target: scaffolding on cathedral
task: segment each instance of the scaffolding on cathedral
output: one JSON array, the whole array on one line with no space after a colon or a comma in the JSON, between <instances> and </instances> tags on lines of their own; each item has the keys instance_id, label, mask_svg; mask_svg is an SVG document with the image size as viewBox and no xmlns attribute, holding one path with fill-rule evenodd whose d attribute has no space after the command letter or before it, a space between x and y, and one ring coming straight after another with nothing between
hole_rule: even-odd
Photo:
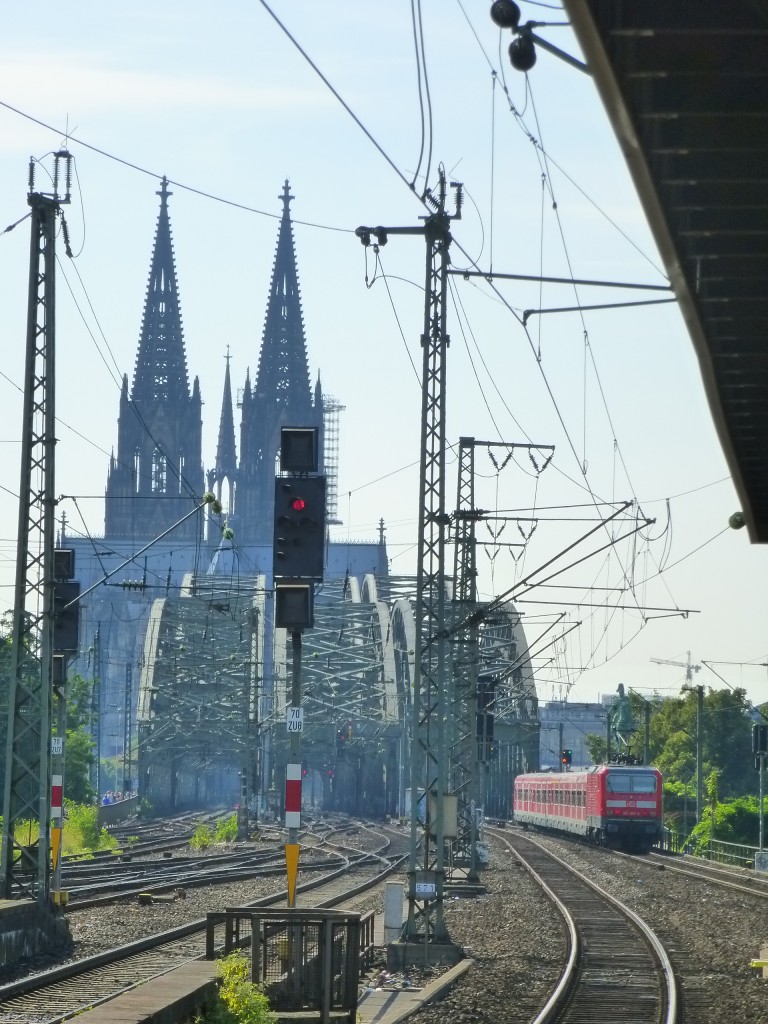
<instances>
[{"instance_id":1,"label":"scaffolding on cathedral","mask_svg":"<svg viewBox=\"0 0 768 1024\"><path fill-rule=\"evenodd\" d=\"M324 401L324 457L325 473L327 481L326 502L326 522L330 525L340 525L343 521L339 518L338 505L339 436L339 420L340 414L346 407L336 399L331 396L326 395Z\"/></svg>"}]
</instances>

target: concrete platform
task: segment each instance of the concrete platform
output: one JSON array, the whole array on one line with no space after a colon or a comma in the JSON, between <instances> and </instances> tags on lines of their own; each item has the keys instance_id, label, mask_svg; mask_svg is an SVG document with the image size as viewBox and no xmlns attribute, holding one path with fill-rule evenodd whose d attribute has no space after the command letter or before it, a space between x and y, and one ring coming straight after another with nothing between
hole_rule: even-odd
<instances>
[{"instance_id":1,"label":"concrete platform","mask_svg":"<svg viewBox=\"0 0 768 1024\"><path fill-rule=\"evenodd\" d=\"M459 979L472 965L471 959L464 959L438 978L422 989L411 988L389 989L385 988L364 992L358 1003L358 1024L397 1024L414 1014L423 1006L439 1000Z\"/></svg>"},{"instance_id":2,"label":"concrete platform","mask_svg":"<svg viewBox=\"0 0 768 1024\"><path fill-rule=\"evenodd\" d=\"M78 1015L78 1024L172 1024L190 1018L201 1009L215 992L216 961L196 960L154 979ZM423 988L401 987L370 989L363 992L358 1003L357 1024L396 1024L405 1020L426 1004L439 1000L473 963L470 959L464 959ZM375 917L374 940L378 948L384 950L383 914ZM278 1014L278 1018L318 1020L317 1013L293 1014ZM349 1018L348 1011L333 1016Z\"/></svg>"},{"instance_id":3,"label":"concrete platform","mask_svg":"<svg viewBox=\"0 0 768 1024\"><path fill-rule=\"evenodd\" d=\"M68 923L63 914L30 900L0 900L0 963L9 964L42 954L59 952L71 948L72 941Z\"/></svg>"},{"instance_id":4,"label":"concrete platform","mask_svg":"<svg viewBox=\"0 0 768 1024\"><path fill-rule=\"evenodd\" d=\"M77 1015L78 1024L172 1024L191 1017L214 995L217 962L200 960L189 963L141 985L89 1010Z\"/></svg>"},{"instance_id":5,"label":"concrete platform","mask_svg":"<svg viewBox=\"0 0 768 1024\"><path fill-rule=\"evenodd\" d=\"M423 1006L439 1000L461 977L472 964L471 959L463 958L439 977L422 988L412 987L384 987L363 991L358 1002L358 1024L398 1024L414 1014ZM388 964L392 959L390 953L393 943L386 947L384 939L384 920L382 914L376 914L374 928L374 940L378 948L386 948ZM404 900L402 920L407 919L408 901ZM421 958L423 963L423 952Z\"/></svg>"}]
</instances>

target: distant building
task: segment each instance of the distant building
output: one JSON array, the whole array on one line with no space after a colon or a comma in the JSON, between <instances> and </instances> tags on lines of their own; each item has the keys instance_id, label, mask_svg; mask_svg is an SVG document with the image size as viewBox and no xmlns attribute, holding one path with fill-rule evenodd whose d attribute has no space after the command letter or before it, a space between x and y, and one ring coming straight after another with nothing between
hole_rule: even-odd
<instances>
[{"instance_id":1,"label":"distant building","mask_svg":"<svg viewBox=\"0 0 768 1024\"><path fill-rule=\"evenodd\" d=\"M540 761L542 769L551 768L559 771L561 749L572 750L572 767L579 768L592 764L586 741L587 735L594 734L606 737L606 716L613 699L613 694L604 696L601 703L586 703L559 701L540 702L538 710L540 727Z\"/></svg>"},{"instance_id":2,"label":"distant building","mask_svg":"<svg viewBox=\"0 0 768 1024\"><path fill-rule=\"evenodd\" d=\"M183 580L213 574L229 579L265 577L271 585L274 484L281 426L316 426L323 470L324 400L319 378L311 387L289 203L292 199L287 180L281 193L282 211L255 380L247 369L237 403L233 399L228 347L214 467L205 472L202 448L202 396L198 376L190 384L169 212L168 180L163 178L159 192L160 204L133 380L123 379L118 411L117 450L110 459L105 494L105 535L83 535L76 520L63 522L56 544L75 549L75 576L83 591L96 587L81 604L79 655L70 670L101 681L94 694L100 757L121 757L134 740L137 697L153 600L178 598ZM389 568L383 520L374 540L328 543L325 577L387 577ZM207 487L223 503L223 513L195 512ZM234 405L242 409L239 461L237 457ZM117 788L134 789L125 778ZM335 481L329 481L329 492L335 493Z\"/></svg>"},{"instance_id":3,"label":"distant building","mask_svg":"<svg viewBox=\"0 0 768 1024\"><path fill-rule=\"evenodd\" d=\"M111 456L107 481L104 537L82 536L76 522L63 522L57 543L75 549L75 578L87 594L81 606L80 650L70 669L96 681L93 707L99 762L112 758L116 777L98 789L137 790L159 807L199 806L199 801L228 802L260 791L271 809L277 806L279 769L285 760L285 708L290 690L293 649L285 630L275 628L272 577L274 483L282 426L316 426L329 495L334 495L338 404L310 376L286 181L282 194L282 211L256 375L246 371L243 389L233 397L231 359L227 348L215 462L206 472L202 451L201 382L188 372L168 205L168 182L163 178L157 227L133 381L123 380L119 404L117 453ZM315 624L304 637L301 661L307 726L302 739L313 772L322 772L330 804L393 813L404 799L401 751L415 672L415 578L390 575L384 521L373 540L327 543L324 581L315 594ZM497 726L496 741L489 743L486 796L494 814L507 815L512 775L538 766L536 692L522 621L510 605L483 625L483 670L493 682L492 714ZM338 728L352 721L355 738L341 766L332 765ZM221 514L200 507L205 488L221 502ZM234 407L242 409L238 454ZM473 708L467 721L473 729L477 716ZM329 496L329 519L336 511ZM245 777L250 787L237 792Z\"/></svg>"}]
</instances>

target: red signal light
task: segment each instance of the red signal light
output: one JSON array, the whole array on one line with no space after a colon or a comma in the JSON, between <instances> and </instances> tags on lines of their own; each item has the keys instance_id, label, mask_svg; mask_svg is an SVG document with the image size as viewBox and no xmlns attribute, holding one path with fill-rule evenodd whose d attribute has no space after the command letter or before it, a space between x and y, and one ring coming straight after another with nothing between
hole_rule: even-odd
<instances>
[{"instance_id":1,"label":"red signal light","mask_svg":"<svg viewBox=\"0 0 768 1024\"><path fill-rule=\"evenodd\" d=\"M291 507L294 511L299 512L303 511L305 509L306 503L304 499L300 497L294 497L291 502Z\"/></svg>"}]
</instances>

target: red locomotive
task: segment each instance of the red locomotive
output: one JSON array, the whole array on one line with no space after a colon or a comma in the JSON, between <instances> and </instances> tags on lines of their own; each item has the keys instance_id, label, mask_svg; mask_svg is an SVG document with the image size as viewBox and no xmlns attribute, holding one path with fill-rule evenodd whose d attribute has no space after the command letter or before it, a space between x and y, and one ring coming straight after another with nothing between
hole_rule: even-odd
<instances>
[{"instance_id":1,"label":"red locomotive","mask_svg":"<svg viewBox=\"0 0 768 1024\"><path fill-rule=\"evenodd\" d=\"M598 844L629 849L638 852L648 852L662 834L662 774L653 767L603 764L581 772L545 773L518 775L514 785L514 820L525 828L531 826L576 834Z\"/></svg>"}]
</instances>

